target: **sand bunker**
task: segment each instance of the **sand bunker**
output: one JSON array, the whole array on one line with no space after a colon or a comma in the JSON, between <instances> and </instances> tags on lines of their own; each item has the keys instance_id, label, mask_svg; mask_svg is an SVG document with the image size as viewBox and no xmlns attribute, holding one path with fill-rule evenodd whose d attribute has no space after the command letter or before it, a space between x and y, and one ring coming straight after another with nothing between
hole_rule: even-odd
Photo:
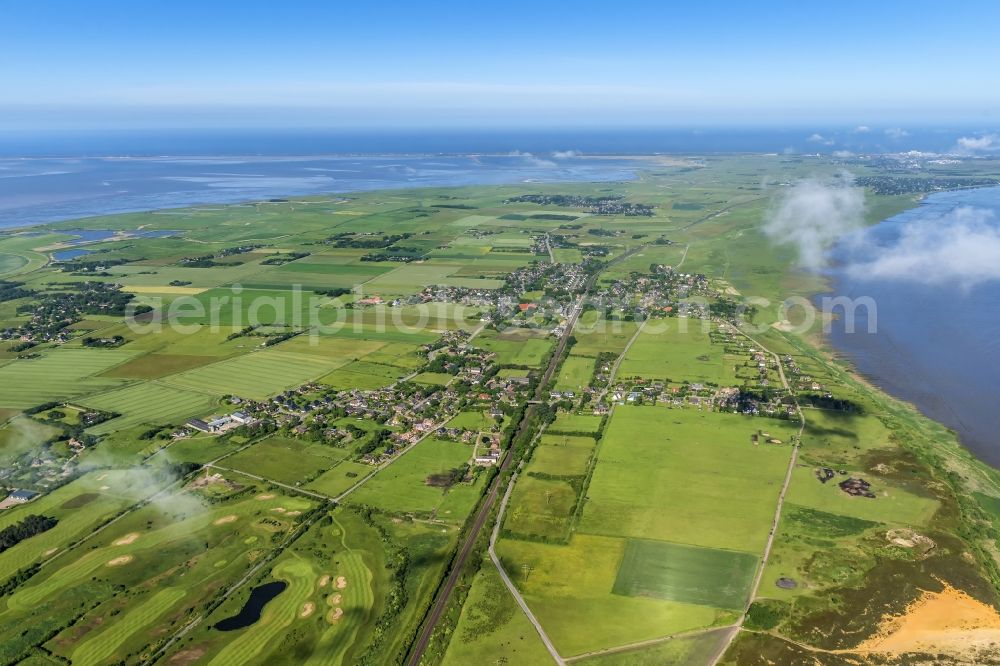
<instances>
[{"instance_id":1,"label":"sand bunker","mask_svg":"<svg viewBox=\"0 0 1000 666\"><path fill-rule=\"evenodd\" d=\"M327 615L327 621L332 624L333 624L339 621L343 615L343 609L338 607L331 610Z\"/></svg>"},{"instance_id":2,"label":"sand bunker","mask_svg":"<svg viewBox=\"0 0 1000 666\"><path fill-rule=\"evenodd\" d=\"M306 618L312 615L315 609L315 604L312 602L305 602L299 614L299 618Z\"/></svg>"},{"instance_id":3,"label":"sand bunker","mask_svg":"<svg viewBox=\"0 0 1000 666\"><path fill-rule=\"evenodd\" d=\"M103 474L102 474L96 478L97 481L101 481L105 480L108 476L108 475L109 474L105 473Z\"/></svg>"},{"instance_id":4,"label":"sand bunker","mask_svg":"<svg viewBox=\"0 0 1000 666\"><path fill-rule=\"evenodd\" d=\"M338 576L335 581L335 585L337 589L344 589L347 585L347 579L343 576Z\"/></svg>"},{"instance_id":5,"label":"sand bunker","mask_svg":"<svg viewBox=\"0 0 1000 666\"><path fill-rule=\"evenodd\" d=\"M264 493L266 494L261 494L256 497L257 500L269 500L274 498L276 496L273 494L268 494Z\"/></svg>"},{"instance_id":6,"label":"sand bunker","mask_svg":"<svg viewBox=\"0 0 1000 666\"><path fill-rule=\"evenodd\" d=\"M110 489L110 486L106 485L102 485L99 489L99 490L104 491L106 491Z\"/></svg>"},{"instance_id":7,"label":"sand bunker","mask_svg":"<svg viewBox=\"0 0 1000 666\"><path fill-rule=\"evenodd\" d=\"M112 543L116 546L121 546L128 545L133 543L139 538L140 534L134 532L128 534Z\"/></svg>"},{"instance_id":8,"label":"sand bunker","mask_svg":"<svg viewBox=\"0 0 1000 666\"><path fill-rule=\"evenodd\" d=\"M302 512L298 510L293 510L295 511L287 511L286 515L291 516L296 516L301 515Z\"/></svg>"},{"instance_id":9,"label":"sand bunker","mask_svg":"<svg viewBox=\"0 0 1000 666\"><path fill-rule=\"evenodd\" d=\"M237 520L238 516L234 514L230 514L219 518L212 523L215 525L221 525L233 522Z\"/></svg>"},{"instance_id":10,"label":"sand bunker","mask_svg":"<svg viewBox=\"0 0 1000 666\"><path fill-rule=\"evenodd\" d=\"M47 557L55 553L60 549L57 548L50 548L43 553L43 556Z\"/></svg>"},{"instance_id":11,"label":"sand bunker","mask_svg":"<svg viewBox=\"0 0 1000 666\"><path fill-rule=\"evenodd\" d=\"M943 653L959 658L975 660L977 654L996 654L1000 647L1000 614L993 608L950 586L946 586L940 593L926 592L908 607L903 615L885 618L877 635L867 640L858 647L859 651L899 654L913 652Z\"/></svg>"},{"instance_id":12,"label":"sand bunker","mask_svg":"<svg viewBox=\"0 0 1000 666\"><path fill-rule=\"evenodd\" d=\"M341 602L342 596L339 594L332 594L326 598L326 602L328 606L334 607L338 606Z\"/></svg>"},{"instance_id":13,"label":"sand bunker","mask_svg":"<svg viewBox=\"0 0 1000 666\"><path fill-rule=\"evenodd\" d=\"M324 587L329 583L330 577L329 575L324 575L319 579L318 586L320 587Z\"/></svg>"},{"instance_id":14,"label":"sand bunker","mask_svg":"<svg viewBox=\"0 0 1000 666\"><path fill-rule=\"evenodd\" d=\"M107 562L107 566L114 567L121 566L130 562L133 560L133 556L128 555L117 557L112 559Z\"/></svg>"},{"instance_id":15,"label":"sand bunker","mask_svg":"<svg viewBox=\"0 0 1000 666\"><path fill-rule=\"evenodd\" d=\"M286 509L282 507L276 507L271 510L274 512L282 513L286 513Z\"/></svg>"}]
</instances>

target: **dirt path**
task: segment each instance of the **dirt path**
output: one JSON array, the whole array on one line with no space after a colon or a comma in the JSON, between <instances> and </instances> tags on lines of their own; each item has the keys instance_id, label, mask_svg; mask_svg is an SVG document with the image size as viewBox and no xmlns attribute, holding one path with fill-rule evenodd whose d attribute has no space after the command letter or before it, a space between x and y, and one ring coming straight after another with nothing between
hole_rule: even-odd
<instances>
[{"instance_id":1,"label":"dirt path","mask_svg":"<svg viewBox=\"0 0 1000 666\"><path fill-rule=\"evenodd\" d=\"M684 263L688 254L690 247L690 243L686 244L680 261L674 269L675 271L679 270Z\"/></svg>"}]
</instances>

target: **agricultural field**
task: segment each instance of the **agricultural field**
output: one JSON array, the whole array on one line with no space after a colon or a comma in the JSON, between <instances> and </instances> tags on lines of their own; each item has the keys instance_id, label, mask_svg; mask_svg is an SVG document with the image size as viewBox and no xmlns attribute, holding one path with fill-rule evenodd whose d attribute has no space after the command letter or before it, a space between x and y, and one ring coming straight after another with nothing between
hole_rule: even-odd
<instances>
[{"instance_id":1,"label":"agricultural field","mask_svg":"<svg viewBox=\"0 0 1000 666\"><path fill-rule=\"evenodd\" d=\"M153 382L149 382L129 386L104 393L96 394L78 401L82 406L122 414L120 416L88 429L94 434L102 434L139 425L181 424L188 418L203 414L211 410L215 402L213 397L197 391L178 388Z\"/></svg>"},{"instance_id":2,"label":"agricultural field","mask_svg":"<svg viewBox=\"0 0 1000 666\"><path fill-rule=\"evenodd\" d=\"M131 359L136 354L126 349L102 350L64 348L48 351L39 358L27 359L18 359L0 367L0 407L25 408L51 401L61 401L120 385L121 381L99 377L100 373Z\"/></svg>"},{"instance_id":3,"label":"agricultural field","mask_svg":"<svg viewBox=\"0 0 1000 666\"><path fill-rule=\"evenodd\" d=\"M735 369L738 359L726 355L722 346L711 342L708 331L714 326L701 320L678 317L653 321L646 325L627 353L619 369L619 376L676 382L694 382L723 385L743 384L736 377Z\"/></svg>"},{"instance_id":4,"label":"agricultural field","mask_svg":"<svg viewBox=\"0 0 1000 666\"><path fill-rule=\"evenodd\" d=\"M230 394L261 400L273 394L318 378L338 365L342 365L341 361L330 361L305 354L275 350L265 350L251 353L218 362L168 377L160 381L169 386L219 396Z\"/></svg>"},{"instance_id":5,"label":"agricultural field","mask_svg":"<svg viewBox=\"0 0 1000 666\"><path fill-rule=\"evenodd\" d=\"M579 529L599 534L663 540L699 546L757 553L762 551L777 499L778 488L791 452L790 443L796 428L787 422L683 409L619 406L605 431ZM753 444L750 437L763 427L783 444Z\"/></svg>"},{"instance_id":6,"label":"agricultural field","mask_svg":"<svg viewBox=\"0 0 1000 666\"><path fill-rule=\"evenodd\" d=\"M509 539L500 540L497 550L505 567L562 655L568 656L654 638L731 621L735 614L708 606L666 600L654 597L621 595L612 593L625 552L627 539L576 533L567 545L553 545Z\"/></svg>"},{"instance_id":7,"label":"agricultural field","mask_svg":"<svg viewBox=\"0 0 1000 666\"><path fill-rule=\"evenodd\" d=\"M573 348L573 353L584 356L595 356L603 352L620 354L634 335L638 327L637 323L617 320L609 320L598 316L597 311L589 311L582 314L574 330L574 336L577 341Z\"/></svg>"}]
</instances>

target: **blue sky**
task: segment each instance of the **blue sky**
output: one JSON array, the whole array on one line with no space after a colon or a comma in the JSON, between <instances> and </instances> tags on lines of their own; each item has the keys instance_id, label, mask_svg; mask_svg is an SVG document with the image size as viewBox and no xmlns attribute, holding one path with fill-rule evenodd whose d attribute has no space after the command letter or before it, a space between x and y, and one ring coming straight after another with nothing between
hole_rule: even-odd
<instances>
[{"instance_id":1,"label":"blue sky","mask_svg":"<svg viewBox=\"0 0 1000 666\"><path fill-rule=\"evenodd\" d=\"M632 2L436 2L378 3L149 0L91 1L7 0L0 9L4 38L0 58L0 128L283 126L315 127L664 126L794 124L1000 123L1000 41L996 37L1000 6L978 2L698 3Z\"/></svg>"}]
</instances>

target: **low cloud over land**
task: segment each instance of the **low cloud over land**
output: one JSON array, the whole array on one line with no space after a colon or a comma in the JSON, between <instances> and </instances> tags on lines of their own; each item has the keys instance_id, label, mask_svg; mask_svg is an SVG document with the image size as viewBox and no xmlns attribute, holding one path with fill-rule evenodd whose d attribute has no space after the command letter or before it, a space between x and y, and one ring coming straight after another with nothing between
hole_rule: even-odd
<instances>
[{"instance_id":1,"label":"low cloud over land","mask_svg":"<svg viewBox=\"0 0 1000 666\"><path fill-rule=\"evenodd\" d=\"M825 251L829 244L844 235L862 227L865 208L863 189L853 185L853 180L848 173L835 178L826 180L816 179L804 179L793 184L783 195L778 198L765 219L764 232L777 243L794 246L798 252L798 261L801 266L813 270L821 269L825 262Z\"/></svg>"}]
</instances>

